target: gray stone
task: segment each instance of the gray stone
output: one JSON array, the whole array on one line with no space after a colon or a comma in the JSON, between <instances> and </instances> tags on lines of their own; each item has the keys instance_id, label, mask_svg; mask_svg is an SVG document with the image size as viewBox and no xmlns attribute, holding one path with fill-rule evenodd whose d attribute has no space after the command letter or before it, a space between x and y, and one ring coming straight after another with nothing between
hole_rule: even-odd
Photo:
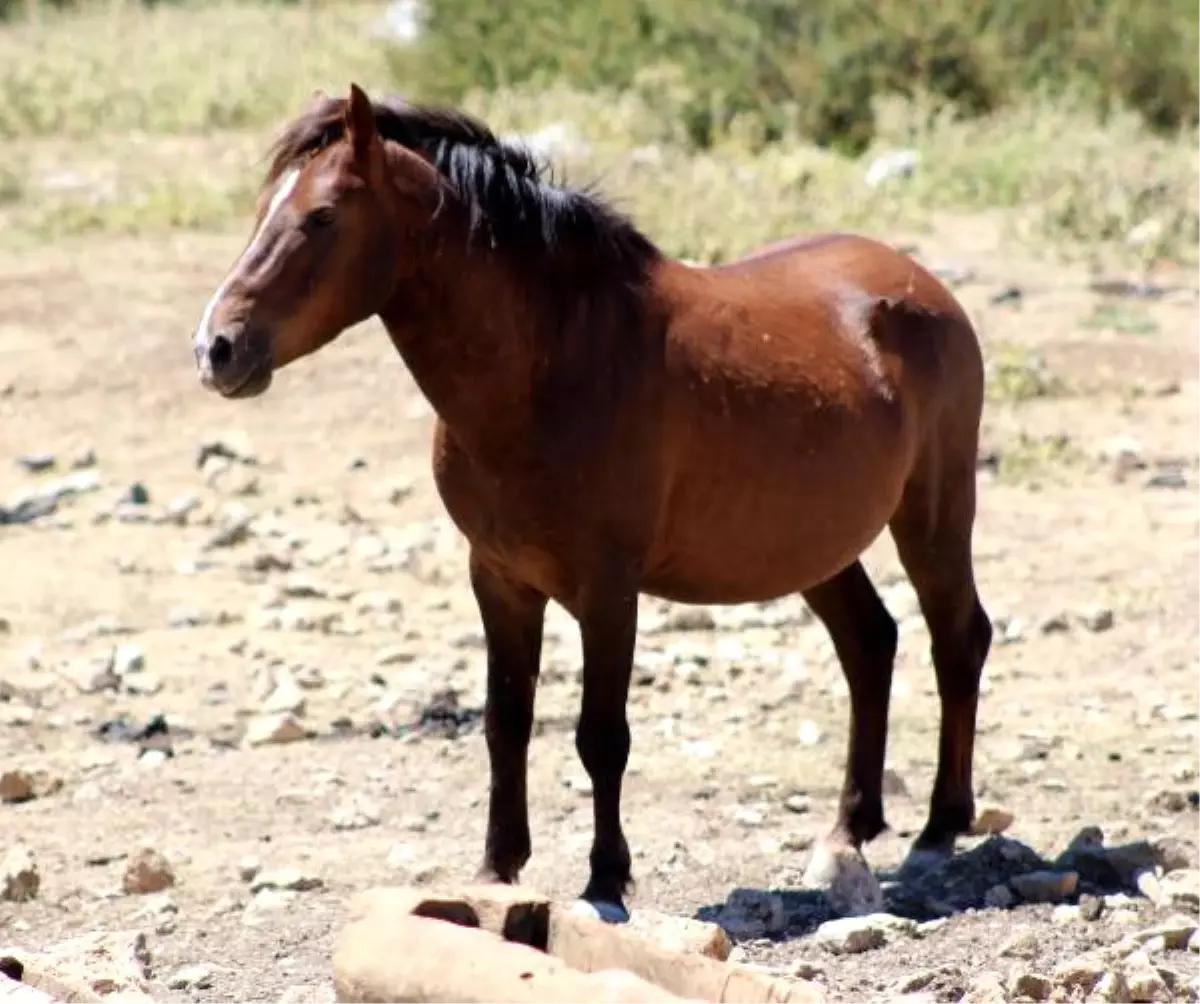
<instances>
[{"instance_id":1,"label":"gray stone","mask_svg":"<svg viewBox=\"0 0 1200 1004\"><path fill-rule=\"evenodd\" d=\"M1035 871L1020 875L1013 876L1010 880L1011 887L1025 902L1036 903L1057 903L1074 893L1078 886L1079 876L1076 872Z\"/></svg>"},{"instance_id":2,"label":"gray stone","mask_svg":"<svg viewBox=\"0 0 1200 1004\"><path fill-rule=\"evenodd\" d=\"M777 894L754 889L741 888L733 891L716 917L716 922L737 940L749 940L760 937L780 934L786 930L788 921L782 898Z\"/></svg>"}]
</instances>

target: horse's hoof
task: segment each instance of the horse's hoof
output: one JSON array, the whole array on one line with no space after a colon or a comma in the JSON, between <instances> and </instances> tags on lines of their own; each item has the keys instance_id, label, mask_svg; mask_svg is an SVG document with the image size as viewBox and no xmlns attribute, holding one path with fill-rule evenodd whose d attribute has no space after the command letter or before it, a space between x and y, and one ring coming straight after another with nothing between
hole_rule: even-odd
<instances>
[{"instance_id":1,"label":"horse's hoof","mask_svg":"<svg viewBox=\"0 0 1200 1004\"><path fill-rule=\"evenodd\" d=\"M570 912L576 915L588 917L599 920L608 924L623 924L629 922L630 916L626 908L620 903L601 901L590 901L583 899L578 899L571 903Z\"/></svg>"},{"instance_id":2,"label":"horse's hoof","mask_svg":"<svg viewBox=\"0 0 1200 1004\"><path fill-rule=\"evenodd\" d=\"M842 916L859 916L880 912L884 909L883 891L860 851L852 847L833 844L822 841L815 845L801 882L803 888L822 891L836 913Z\"/></svg>"}]
</instances>

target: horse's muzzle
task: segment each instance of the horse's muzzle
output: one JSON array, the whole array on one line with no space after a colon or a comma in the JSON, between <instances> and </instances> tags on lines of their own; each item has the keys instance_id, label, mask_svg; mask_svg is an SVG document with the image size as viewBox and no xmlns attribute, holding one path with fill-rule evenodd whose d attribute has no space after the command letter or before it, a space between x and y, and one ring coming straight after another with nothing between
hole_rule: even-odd
<instances>
[{"instance_id":1,"label":"horse's muzzle","mask_svg":"<svg viewBox=\"0 0 1200 1004\"><path fill-rule=\"evenodd\" d=\"M198 331L193 338L193 348L199 380L204 387L231 399L250 397L263 393L271 384L273 369L268 341L247 329L238 332L226 328L209 336Z\"/></svg>"}]
</instances>

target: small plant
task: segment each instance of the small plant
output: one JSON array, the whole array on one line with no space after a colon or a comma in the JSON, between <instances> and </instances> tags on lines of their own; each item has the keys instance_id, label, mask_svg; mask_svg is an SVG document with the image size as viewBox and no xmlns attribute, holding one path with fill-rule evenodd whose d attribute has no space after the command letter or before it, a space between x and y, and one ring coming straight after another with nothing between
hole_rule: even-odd
<instances>
[{"instance_id":1,"label":"small plant","mask_svg":"<svg viewBox=\"0 0 1200 1004\"><path fill-rule=\"evenodd\" d=\"M1044 398L1061 396L1066 390L1065 382L1051 371L1044 357L1033 351L1011 349L1003 350L989 358L986 365L986 386L989 397L997 401L1012 403L1020 403Z\"/></svg>"},{"instance_id":2,"label":"small plant","mask_svg":"<svg viewBox=\"0 0 1200 1004\"><path fill-rule=\"evenodd\" d=\"M1158 323L1146 310L1137 304L1118 302L1102 302L1096 304L1091 312L1082 322L1084 327L1095 330L1110 331L1124 335L1150 335L1157 334L1159 330Z\"/></svg>"},{"instance_id":3,"label":"small plant","mask_svg":"<svg viewBox=\"0 0 1200 1004\"><path fill-rule=\"evenodd\" d=\"M999 452L998 477L1005 482L1035 485L1044 480L1057 482L1063 480L1070 471L1079 468L1087 459L1083 451L1073 444L1069 436L1062 433L1042 435L1031 435L1022 431L1015 440L1002 447Z\"/></svg>"}]
</instances>

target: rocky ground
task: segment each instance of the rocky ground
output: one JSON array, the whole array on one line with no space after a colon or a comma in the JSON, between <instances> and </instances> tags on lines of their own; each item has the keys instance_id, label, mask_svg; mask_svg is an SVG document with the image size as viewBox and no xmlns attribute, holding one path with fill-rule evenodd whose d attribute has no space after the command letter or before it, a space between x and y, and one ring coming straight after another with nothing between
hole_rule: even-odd
<instances>
[{"instance_id":1,"label":"rocky ground","mask_svg":"<svg viewBox=\"0 0 1200 1004\"><path fill-rule=\"evenodd\" d=\"M481 847L487 763L478 724L483 682L481 636L465 581L463 546L442 514L428 475L429 413L373 323L285 373L265 399L232 405L200 392L187 339L200 308L245 234L73 245L0 261L0 799L0 943L43 947L86 932L144 931L158 1000L331 1000L329 953L348 896L373 884L446 882L471 874ZM820 898L796 890L810 844L831 823L845 746L846 690L826 637L800 602L706 610L645 601L631 714L635 745L624 805L642 907L719 919L736 937L744 960L815 979L833 999L1197 1000L1197 398L1196 277L1166 273L1154 299L1093 286L1088 271L1020 258L991 221L946 221L916 249L954 281L988 345L994 397L986 417L977 551L980 588L998 627L982 700L976 769L979 798L1005 836L965 840L953 866L915 881L892 875L923 818L935 759L937 708L924 628L886 538L869 551L868 564L903 629L889 748L888 832L867 849L885 884L891 918L833 922ZM579 643L566 616L551 612L530 781L535 850L526 881L561 897L581 889L591 828L588 782L572 751Z\"/></svg>"}]
</instances>

